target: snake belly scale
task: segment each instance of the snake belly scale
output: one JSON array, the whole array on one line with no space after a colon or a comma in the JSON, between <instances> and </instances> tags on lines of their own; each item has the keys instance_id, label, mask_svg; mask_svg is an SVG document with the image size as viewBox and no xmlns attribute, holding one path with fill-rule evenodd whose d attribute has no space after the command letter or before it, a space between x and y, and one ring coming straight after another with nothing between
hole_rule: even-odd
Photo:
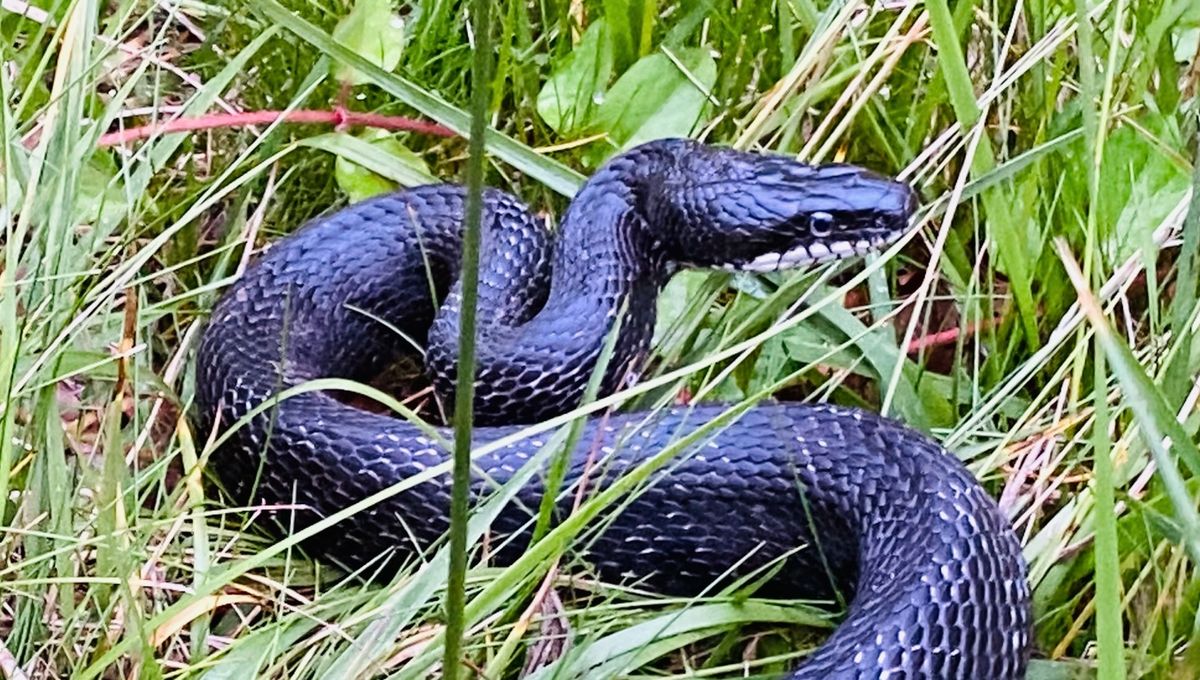
<instances>
[{"instance_id":1,"label":"snake belly scale","mask_svg":"<svg viewBox=\"0 0 1200 680\"><path fill-rule=\"evenodd\" d=\"M763 403L685 452L626 504L579 556L602 578L639 584L669 594L695 594L723 577L736 577L785 560L759 594L794 598L853 592L845 620L793 673L792 678L1021 678L1029 655L1031 615L1025 564L1013 530L992 499L956 458L919 433L870 412L829 405ZM850 165L808 166L782 157L723 149L684 140L658 140L616 155L584 184L553 234L516 199L500 191L485 191L478 325L477 445L516 433L521 425L562 413L578 405L612 325L622 323L600 389L619 390L648 354L657 296L671 275L682 267L771 270L855 255L895 240L906 228L916 203L909 187ZM317 377L368 379L415 350L407 339L425 347L426 368L443 403L451 404L460 301L456 283L465 198L463 187L441 183L368 199L315 221L275 244L228 289L215 307L198 351L196 416L201 433L234 423L282 389ZM284 523L299 528L447 460L449 454L406 420L359 409L317 390L294 396L253 417L212 454L210 467L237 503L303 503ZM305 548L351 568L382 559L401 565L440 539L449 527L449 475L425 481L322 533ZM593 485L613 479L725 411L718 405L698 405L647 413L620 413L588 421L568 464L567 489L584 475L589 451L603 451L604 474ZM491 525L493 535L509 538L492 558L501 564L522 553L543 488L536 480L521 490ZM477 497L509 479L539 448L527 438L475 459ZM572 493L558 502L560 516L571 511Z\"/></svg>"}]
</instances>

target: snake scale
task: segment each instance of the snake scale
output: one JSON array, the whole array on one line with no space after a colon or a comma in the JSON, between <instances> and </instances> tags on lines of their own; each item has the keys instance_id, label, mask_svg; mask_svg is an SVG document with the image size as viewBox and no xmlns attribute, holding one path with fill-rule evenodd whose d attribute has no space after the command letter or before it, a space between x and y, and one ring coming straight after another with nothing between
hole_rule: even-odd
<instances>
[{"instance_id":1,"label":"snake scale","mask_svg":"<svg viewBox=\"0 0 1200 680\"><path fill-rule=\"evenodd\" d=\"M831 405L762 403L684 449L574 554L601 578L684 595L783 563L757 592L763 596L808 597L853 592L845 619L791 678L1021 678L1030 648L1030 595L1019 542L995 503L956 458L918 432L869 412ZM594 173L575 196L555 232L507 193L485 190L478 310L477 446L511 436L525 423L543 420L578 406L613 325L621 323L599 388L605 395L626 385L647 357L653 330L656 296L673 273L687 266L764 272L857 255L893 241L906 230L917 201L909 187L849 164L807 165L774 155L742 152L683 140L657 140L618 154ZM372 198L318 219L270 247L220 298L204 333L197 359L197 420L203 433L234 423L286 388L324 376L367 380L424 346L427 371L442 402L451 404L461 297L456 283L466 196L461 186L439 183ZM303 504L283 522L294 530L448 461L448 452L407 420L358 408L321 391L308 391L251 416L213 454L209 465L232 498L242 503ZM441 539L448 528L450 479L441 473L316 536L305 548L342 565L406 564ZM700 404L642 413L617 413L588 420L568 461L557 518L571 512L575 485L585 478L593 492L726 411L722 406ZM527 545L545 484L539 473L503 508L490 527L496 564L510 563ZM543 442L527 436L475 457L475 499L512 478Z\"/></svg>"}]
</instances>

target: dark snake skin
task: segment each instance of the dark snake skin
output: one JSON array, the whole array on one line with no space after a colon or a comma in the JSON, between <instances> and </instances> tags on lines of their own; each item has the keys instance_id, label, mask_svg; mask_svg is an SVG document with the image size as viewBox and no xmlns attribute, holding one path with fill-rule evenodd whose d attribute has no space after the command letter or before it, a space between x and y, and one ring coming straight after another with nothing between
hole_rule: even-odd
<instances>
[{"instance_id":1,"label":"dark snake skin","mask_svg":"<svg viewBox=\"0 0 1200 680\"><path fill-rule=\"evenodd\" d=\"M1023 678L1030 646L1030 597L1021 549L1006 518L960 462L924 436L869 412L840 407L766 403L691 447L626 504L579 555L602 578L684 595L787 558L760 594L793 597L854 593L843 622L794 674L793 678ZM479 376L477 445L576 406L611 326L624 309L619 339L602 383L605 393L620 388L643 364L652 334L655 297L672 273L683 266L763 270L852 255L894 240L906 227L916 202L908 187L848 165L809 167L783 158L718 149L679 139L646 143L613 159L584 184L565 215L556 237L511 195L487 192L479 309ZM427 343L427 367L444 403L451 403L458 307L456 277L465 198L462 187L436 184L372 199L319 219L273 246L221 299L202 340L197 367L197 414L201 433L234 422L283 388L319 377L369 378ZM240 429L211 456L211 467L237 502L304 503L310 508L280 520L296 528L446 461L449 455L407 421L354 408L320 391L284 400ZM307 549L351 568L381 557L401 566L447 532L451 480L444 475L405 491L320 535ZM584 426L557 508L566 516L590 453L598 458L588 477L589 490L605 484L724 411L720 406L703 406L594 418ZM523 552L543 490L536 475L492 525L495 562L504 564ZM535 436L476 459L476 498L509 479L543 443Z\"/></svg>"}]
</instances>

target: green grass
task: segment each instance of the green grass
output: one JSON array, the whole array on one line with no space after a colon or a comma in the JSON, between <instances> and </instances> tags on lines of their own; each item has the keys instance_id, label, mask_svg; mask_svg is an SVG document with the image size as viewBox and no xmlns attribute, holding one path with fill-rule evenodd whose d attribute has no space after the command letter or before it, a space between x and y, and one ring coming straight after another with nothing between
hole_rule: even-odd
<instances>
[{"instance_id":1,"label":"green grass","mask_svg":"<svg viewBox=\"0 0 1200 680\"><path fill-rule=\"evenodd\" d=\"M655 372L629 394L604 399L542 427L551 444L571 434L554 428L615 404L661 404L681 391L744 408L765 394L861 405L885 411L930 432L965 460L1014 520L1032 568L1040 677L1200 678L1198 487L1200 206L1197 154L1200 12L1193 1L831 4L809 0L657 2L541 0L495 6L493 72L486 107L487 184L515 191L537 209L558 213L583 177L617 149L657 136L684 135L823 161L843 159L902 176L919 188L927 207L919 233L865 264L753 278L706 272L679 275L662 297ZM350 199L429 176L462 180L469 155L466 140L285 124L160 135L122 150L97 147L100 134L161 118L227 111L334 107L429 119L467 133L472 61L464 1L431 0L409 3L264 0L225 5L43 0L29 19L0 9L0 395L0 641L0 669L9 677L420 677L440 672L447 550L393 582L366 588L304 558L293 546L241 531L246 515L224 505L200 480L212 443L187 428L191 355L210 305L256 249ZM820 640L829 619L817 608L744 597L754 584L681 602L592 579L563 553L589 536L653 468L644 468L548 531L517 566L475 566L466 573L465 645L469 663L489 677L516 677L531 652L546 653L554 624L566 623L572 650L558 662L559 678L590 668L593 677L723 676L780 673ZM542 609L571 574L591 595ZM473 515L467 540L477 543L502 496ZM935 336L944 340L925 352L906 352L912 342Z\"/></svg>"}]
</instances>

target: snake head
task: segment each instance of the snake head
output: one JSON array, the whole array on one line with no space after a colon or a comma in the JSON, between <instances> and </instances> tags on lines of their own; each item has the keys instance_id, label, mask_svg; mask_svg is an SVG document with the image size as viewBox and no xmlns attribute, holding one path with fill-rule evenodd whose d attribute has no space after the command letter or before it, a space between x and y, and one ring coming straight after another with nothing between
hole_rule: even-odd
<instances>
[{"instance_id":1,"label":"snake head","mask_svg":"<svg viewBox=\"0 0 1200 680\"><path fill-rule=\"evenodd\" d=\"M723 148L704 147L693 142L674 140L657 142L676 154L672 170L660 177L653 189L653 209L666 218L660 222L674 225L669 236L673 259L682 266L718 267L730 270L769 271L820 263L870 252L893 242L907 231L918 204L916 194L908 185L857 166L846 164L806 165L781 156L742 152Z\"/></svg>"}]
</instances>

